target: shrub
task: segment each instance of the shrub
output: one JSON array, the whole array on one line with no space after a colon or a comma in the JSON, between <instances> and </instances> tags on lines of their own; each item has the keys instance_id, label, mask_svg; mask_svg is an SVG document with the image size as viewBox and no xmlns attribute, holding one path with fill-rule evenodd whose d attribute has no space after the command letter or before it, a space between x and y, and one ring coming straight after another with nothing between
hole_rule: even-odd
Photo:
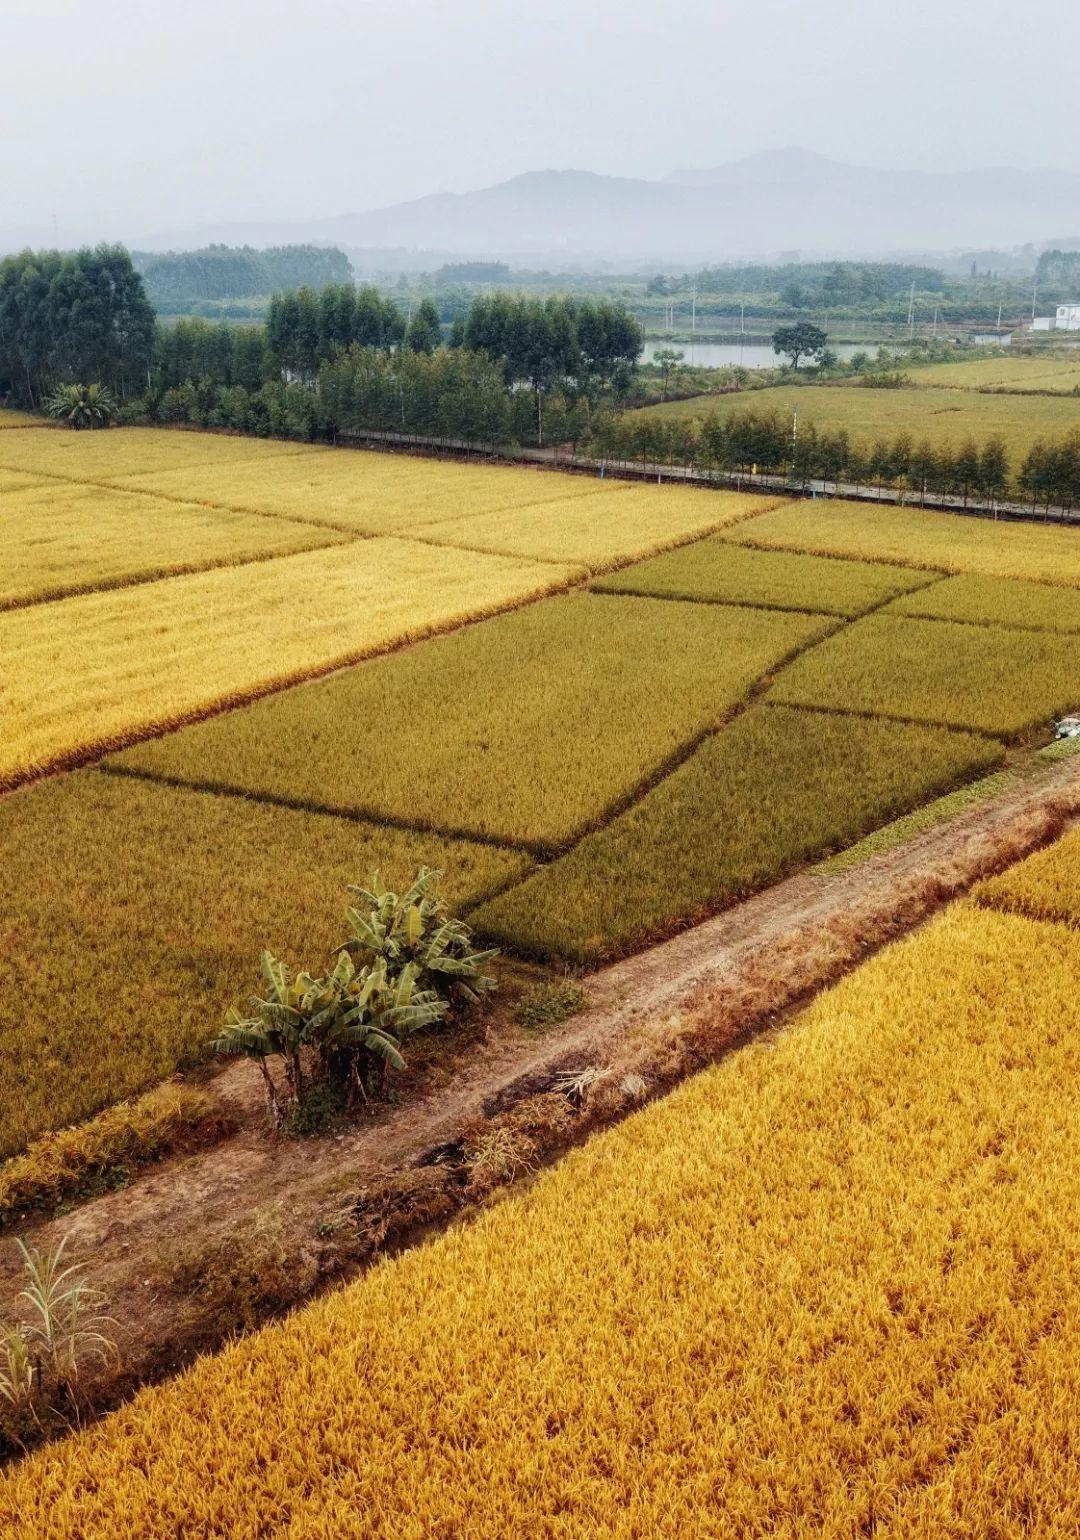
<instances>
[{"instance_id":1,"label":"shrub","mask_svg":"<svg viewBox=\"0 0 1080 1540\"><path fill-rule=\"evenodd\" d=\"M73 383L58 387L44 404L48 415L76 430L109 427L116 422L119 411L118 404L110 391L100 383L84 384Z\"/></svg>"}]
</instances>

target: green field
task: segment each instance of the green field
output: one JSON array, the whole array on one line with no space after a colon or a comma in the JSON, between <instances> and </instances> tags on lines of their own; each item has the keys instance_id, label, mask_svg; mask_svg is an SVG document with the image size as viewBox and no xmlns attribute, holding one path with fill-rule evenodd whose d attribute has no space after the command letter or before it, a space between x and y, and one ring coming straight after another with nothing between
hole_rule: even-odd
<instances>
[{"instance_id":1,"label":"green field","mask_svg":"<svg viewBox=\"0 0 1080 1540\"><path fill-rule=\"evenodd\" d=\"M894 566L767 551L732 545L721 536L688 545L594 582L595 591L649 595L671 599L744 605L854 617L906 592L933 582L933 578Z\"/></svg>"},{"instance_id":2,"label":"green field","mask_svg":"<svg viewBox=\"0 0 1080 1540\"><path fill-rule=\"evenodd\" d=\"M122 766L195 784L223 787L306 805L531 844L559 845L602 817L703 732L716 727L761 676L829 630L822 618L734 608L577 594L513 613L188 729L132 748L114 762Z\"/></svg>"},{"instance_id":3,"label":"green field","mask_svg":"<svg viewBox=\"0 0 1080 1540\"><path fill-rule=\"evenodd\" d=\"M1080 704L1080 671L1075 640L1067 636L877 614L861 620L796 662L777 680L769 698L788 704L858 712L945 725L1013 737L1038 727L1048 727L1054 717Z\"/></svg>"},{"instance_id":4,"label":"green field","mask_svg":"<svg viewBox=\"0 0 1080 1540\"><path fill-rule=\"evenodd\" d=\"M998 436L1005 444L1013 469L1017 469L1034 442L1040 438L1057 437L1080 427L1080 398L982 394L972 390L930 386L918 389L872 389L861 386L806 385L782 386L670 402L641 410L667 419L699 419L712 413L721 418L746 411L776 414L790 422L797 409L800 424L828 431L844 429L865 447L878 438L893 439L903 431L920 441L957 448L970 438L979 441Z\"/></svg>"},{"instance_id":5,"label":"green field","mask_svg":"<svg viewBox=\"0 0 1080 1540\"><path fill-rule=\"evenodd\" d=\"M184 1059L201 1055L229 1009L260 988L260 951L268 946L296 964L317 962L343 937L346 884L367 880L378 869L389 882L408 882L425 863L445 870L445 895L458 905L477 900L529 868L527 856L501 850L85 771L44 782L0 799L0 973L0 1157L11 1154L37 1134L72 1122L167 1075Z\"/></svg>"},{"instance_id":6,"label":"green field","mask_svg":"<svg viewBox=\"0 0 1080 1540\"><path fill-rule=\"evenodd\" d=\"M938 729L757 705L702 745L690 759L623 815L476 912L474 919L484 932L513 948L540 955L557 954L582 963L633 948L777 880L794 867L854 841L902 811L1001 761L1001 746L970 735Z\"/></svg>"}]
</instances>

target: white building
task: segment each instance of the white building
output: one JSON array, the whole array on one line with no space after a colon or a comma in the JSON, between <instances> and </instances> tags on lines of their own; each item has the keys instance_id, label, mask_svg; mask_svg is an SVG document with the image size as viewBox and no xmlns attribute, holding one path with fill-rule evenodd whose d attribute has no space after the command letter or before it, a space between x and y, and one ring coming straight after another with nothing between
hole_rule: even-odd
<instances>
[{"instance_id":1,"label":"white building","mask_svg":"<svg viewBox=\"0 0 1080 1540\"><path fill-rule=\"evenodd\" d=\"M1059 305L1056 310L1054 330L1080 331L1080 303Z\"/></svg>"}]
</instances>

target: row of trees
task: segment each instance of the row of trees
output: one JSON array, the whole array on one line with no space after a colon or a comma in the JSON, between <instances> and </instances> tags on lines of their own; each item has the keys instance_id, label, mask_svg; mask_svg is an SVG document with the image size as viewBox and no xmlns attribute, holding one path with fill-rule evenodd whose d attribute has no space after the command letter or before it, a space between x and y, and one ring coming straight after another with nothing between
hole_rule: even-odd
<instances>
[{"instance_id":1,"label":"row of trees","mask_svg":"<svg viewBox=\"0 0 1080 1540\"><path fill-rule=\"evenodd\" d=\"M1013 478L1005 445L996 437L979 444L969 440L955 447L914 440L907 432L866 444L852 439L845 430L819 431L811 424L794 431L792 422L775 414L745 411L721 418L713 414L698 422L670 420L648 414L598 417L593 424L593 453L648 466L683 465L700 470L784 475L799 483L818 481L905 489L920 497L948 494L969 501L998 502L1016 491L1043 505L1069 507L1080 505L1080 434L1074 433L1060 441L1036 443Z\"/></svg>"},{"instance_id":2,"label":"row of trees","mask_svg":"<svg viewBox=\"0 0 1080 1540\"><path fill-rule=\"evenodd\" d=\"M309 245L288 245L259 250L249 246L236 247L214 244L198 250L161 253L133 253L133 263L143 278L148 297L157 310L181 312L193 303L263 296L304 285L320 291L327 284L348 282L352 273L346 254L337 248Z\"/></svg>"},{"instance_id":3,"label":"row of trees","mask_svg":"<svg viewBox=\"0 0 1080 1540\"><path fill-rule=\"evenodd\" d=\"M429 353L404 347L392 351L355 347L323 365L314 384L273 379L258 385L220 383L209 375L172 386L145 402L145 414L155 421L234 429L255 435L333 441L343 434L373 431L452 439L486 445L536 441L543 436L560 443L579 443L588 433L591 410L588 397L545 393L538 422L535 396L507 385L500 365L484 353L445 347Z\"/></svg>"},{"instance_id":4,"label":"row of trees","mask_svg":"<svg viewBox=\"0 0 1080 1540\"><path fill-rule=\"evenodd\" d=\"M102 383L121 399L147 388L156 345L155 316L128 253L121 247L104 245L67 254L25 251L0 261L0 399L11 397L28 407L36 407L60 385L75 381Z\"/></svg>"}]
</instances>

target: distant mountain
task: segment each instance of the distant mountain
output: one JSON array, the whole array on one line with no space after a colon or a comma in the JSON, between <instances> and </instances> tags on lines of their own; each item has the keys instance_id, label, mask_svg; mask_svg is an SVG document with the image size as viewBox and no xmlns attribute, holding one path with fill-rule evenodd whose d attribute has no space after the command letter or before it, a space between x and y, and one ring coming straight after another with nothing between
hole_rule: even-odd
<instances>
[{"instance_id":1,"label":"distant mountain","mask_svg":"<svg viewBox=\"0 0 1080 1540\"><path fill-rule=\"evenodd\" d=\"M438 195L318 223L317 237L353 246L437 248L466 255L509 258L533 255L717 261L796 248L804 254L1005 246L1043 240L1056 231L1080 230L1080 174L989 167L956 173L884 170L845 164L802 150L781 150L748 157L705 170L678 171L659 181L612 177L572 170L528 173L472 193Z\"/></svg>"},{"instance_id":2,"label":"distant mountain","mask_svg":"<svg viewBox=\"0 0 1080 1540\"><path fill-rule=\"evenodd\" d=\"M990 166L957 173L890 170L841 163L805 150L784 148L707 168L675 171L660 181L615 177L574 170L536 170L467 194L439 194L363 212L303 221L229 222L130 238L145 250L202 246L212 241L255 245L315 241L388 255L387 266L406 265L403 254L439 254L438 261L466 257L564 265L576 262L711 262L797 251L805 257L1011 247L1080 231L1080 174Z\"/></svg>"}]
</instances>

